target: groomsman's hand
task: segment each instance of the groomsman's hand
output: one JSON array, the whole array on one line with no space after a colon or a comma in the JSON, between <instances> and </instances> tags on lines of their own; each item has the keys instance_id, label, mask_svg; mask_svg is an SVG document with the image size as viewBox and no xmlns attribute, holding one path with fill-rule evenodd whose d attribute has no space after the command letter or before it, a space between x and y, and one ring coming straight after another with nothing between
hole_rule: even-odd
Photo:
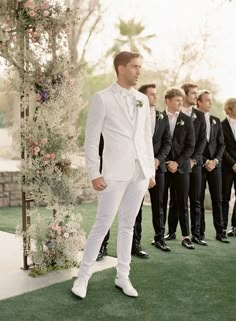
<instances>
[{"instance_id":1,"label":"groomsman's hand","mask_svg":"<svg viewBox=\"0 0 236 321\"><path fill-rule=\"evenodd\" d=\"M93 180L92 181L93 188L97 191L101 191L105 189L107 186L103 178L104 177L99 177Z\"/></svg>"},{"instance_id":2,"label":"groomsman's hand","mask_svg":"<svg viewBox=\"0 0 236 321\"><path fill-rule=\"evenodd\" d=\"M155 159L155 168L157 171L160 163L160 162L156 157Z\"/></svg>"},{"instance_id":3,"label":"groomsman's hand","mask_svg":"<svg viewBox=\"0 0 236 321\"><path fill-rule=\"evenodd\" d=\"M176 173L178 168L178 163L174 161L169 161L167 164L167 169L172 173Z\"/></svg>"},{"instance_id":4,"label":"groomsman's hand","mask_svg":"<svg viewBox=\"0 0 236 321\"><path fill-rule=\"evenodd\" d=\"M149 189L155 186L156 184L155 177L151 177L149 181L149 188L148 186Z\"/></svg>"},{"instance_id":5,"label":"groomsman's hand","mask_svg":"<svg viewBox=\"0 0 236 321\"><path fill-rule=\"evenodd\" d=\"M234 164L234 166L232 168L235 173L236 171L236 164Z\"/></svg>"},{"instance_id":6,"label":"groomsman's hand","mask_svg":"<svg viewBox=\"0 0 236 321\"><path fill-rule=\"evenodd\" d=\"M207 160L205 164L205 167L209 172L213 170L214 168L215 170L216 165L216 161L214 160Z\"/></svg>"}]
</instances>

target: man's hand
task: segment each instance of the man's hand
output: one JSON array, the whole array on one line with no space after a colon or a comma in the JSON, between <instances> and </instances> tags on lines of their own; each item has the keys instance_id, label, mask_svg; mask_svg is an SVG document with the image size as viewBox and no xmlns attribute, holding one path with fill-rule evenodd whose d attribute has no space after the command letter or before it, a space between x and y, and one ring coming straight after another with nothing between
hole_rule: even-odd
<instances>
[{"instance_id":1,"label":"man's hand","mask_svg":"<svg viewBox=\"0 0 236 321\"><path fill-rule=\"evenodd\" d=\"M190 162L191 170L195 164L196 164L194 160L190 159Z\"/></svg>"},{"instance_id":2,"label":"man's hand","mask_svg":"<svg viewBox=\"0 0 236 321\"><path fill-rule=\"evenodd\" d=\"M207 160L205 163L205 168L208 169L206 170L210 172L211 171L214 169L215 169L216 165L217 165L215 160Z\"/></svg>"},{"instance_id":3,"label":"man's hand","mask_svg":"<svg viewBox=\"0 0 236 321\"><path fill-rule=\"evenodd\" d=\"M155 168L157 171L160 163L160 162L156 157L155 159Z\"/></svg>"},{"instance_id":4,"label":"man's hand","mask_svg":"<svg viewBox=\"0 0 236 321\"><path fill-rule=\"evenodd\" d=\"M236 164L234 164L234 166L232 168L235 173L236 171Z\"/></svg>"},{"instance_id":5,"label":"man's hand","mask_svg":"<svg viewBox=\"0 0 236 321\"><path fill-rule=\"evenodd\" d=\"M156 184L155 177L151 177L149 181L149 188L148 186L149 189L155 186Z\"/></svg>"},{"instance_id":6,"label":"man's hand","mask_svg":"<svg viewBox=\"0 0 236 321\"><path fill-rule=\"evenodd\" d=\"M107 186L103 178L104 177L99 177L93 180L92 181L93 188L97 191L101 191L105 189Z\"/></svg>"},{"instance_id":7,"label":"man's hand","mask_svg":"<svg viewBox=\"0 0 236 321\"><path fill-rule=\"evenodd\" d=\"M178 169L178 163L174 161L170 161L167 163L167 167L168 171L170 171L172 173L176 173Z\"/></svg>"}]
</instances>

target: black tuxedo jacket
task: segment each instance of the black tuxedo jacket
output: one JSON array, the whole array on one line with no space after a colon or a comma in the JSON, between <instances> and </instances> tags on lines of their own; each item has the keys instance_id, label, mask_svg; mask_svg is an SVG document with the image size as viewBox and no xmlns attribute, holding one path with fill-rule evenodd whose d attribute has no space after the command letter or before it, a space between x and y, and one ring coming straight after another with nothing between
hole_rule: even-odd
<instances>
[{"instance_id":1,"label":"black tuxedo jacket","mask_svg":"<svg viewBox=\"0 0 236 321\"><path fill-rule=\"evenodd\" d=\"M191 159L197 160L196 161L198 165L202 165L203 161L202 158L202 154L206 145L207 141L206 136L206 123L204 113L194 108L192 111L191 117L193 121L194 128L195 134L195 146L194 151L191 157Z\"/></svg>"},{"instance_id":2,"label":"black tuxedo jacket","mask_svg":"<svg viewBox=\"0 0 236 321\"><path fill-rule=\"evenodd\" d=\"M209 143L208 141L207 143L203 153L203 163L204 163L209 159L211 160L216 158L219 162L219 167L221 164L221 162L225 147L223 131L221 123L219 118L212 116L210 116L210 125L211 127Z\"/></svg>"},{"instance_id":3,"label":"black tuxedo jacket","mask_svg":"<svg viewBox=\"0 0 236 321\"><path fill-rule=\"evenodd\" d=\"M158 159L160 163L158 170L160 172L165 172L167 171L165 162L171 148L172 140L170 132L168 117L166 113L162 113L158 111L156 111L156 122L153 137L153 139L154 157Z\"/></svg>"},{"instance_id":4,"label":"black tuxedo jacket","mask_svg":"<svg viewBox=\"0 0 236 321\"><path fill-rule=\"evenodd\" d=\"M232 169L233 165L236 164L236 141L235 139L228 120L226 117L222 122L221 124L222 124L224 138L225 144L225 148L222 160L222 166L225 166L231 169Z\"/></svg>"},{"instance_id":5,"label":"black tuxedo jacket","mask_svg":"<svg viewBox=\"0 0 236 321\"><path fill-rule=\"evenodd\" d=\"M178 117L176 123L172 139L172 146L169 154L166 160L175 161L178 163L178 170L180 174L189 173L191 172L190 159L194 151L195 143L195 138L194 127L193 123L192 118L188 116L181 112L180 112Z\"/></svg>"}]
</instances>

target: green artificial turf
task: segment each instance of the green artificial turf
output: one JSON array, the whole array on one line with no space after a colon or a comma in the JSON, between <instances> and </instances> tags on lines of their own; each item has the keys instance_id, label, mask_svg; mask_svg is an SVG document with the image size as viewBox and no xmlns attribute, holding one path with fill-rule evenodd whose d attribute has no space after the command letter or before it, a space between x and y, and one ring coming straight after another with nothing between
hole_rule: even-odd
<instances>
[{"instance_id":1,"label":"green artificial turf","mask_svg":"<svg viewBox=\"0 0 236 321\"><path fill-rule=\"evenodd\" d=\"M208 247L196 246L196 250L189 250L181 246L181 238L178 230L177 240L167 242L173 250L169 253L162 252L150 244L153 237L153 230L151 222L151 212L150 207L144 207L143 214L143 234L142 243L151 258L147 259L132 258L131 271L131 279L139 293L139 298L128 298L114 286L115 268L96 273L92 277L89 284L87 297L83 300L78 299L70 291L74 280L70 280L12 298L0 301L0 321L7 321L117 321L195 321L236 321L236 315L235 299L236 295L236 238L230 238L231 243L227 245L215 240L215 233L210 212L206 215ZM83 226L86 231L90 229L95 217L96 204L80 205L79 210L83 216ZM112 227L108 250L109 254L116 255L116 220ZM2 213L6 210L0 210L0 229L2 229L2 217L9 215L8 222L5 221L4 226L14 226L14 211ZM15 209L15 216L18 215L19 210Z\"/></svg>"}]
</instances>

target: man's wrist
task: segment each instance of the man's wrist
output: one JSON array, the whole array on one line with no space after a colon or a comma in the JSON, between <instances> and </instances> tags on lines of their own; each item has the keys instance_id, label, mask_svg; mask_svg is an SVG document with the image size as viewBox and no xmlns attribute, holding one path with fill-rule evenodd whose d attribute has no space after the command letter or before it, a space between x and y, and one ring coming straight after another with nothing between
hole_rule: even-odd
<instances>
[{"instance_id":1,"label":"man's wrist","mask_svg":"<svg viewBox=\"0 0 236 321\"><path fill-rule=\"evenodd\" d=\"M216 167L219 163L219 160L216 158L214 158L214 160L216 164Z\"/></svg>"}]
</instances>

